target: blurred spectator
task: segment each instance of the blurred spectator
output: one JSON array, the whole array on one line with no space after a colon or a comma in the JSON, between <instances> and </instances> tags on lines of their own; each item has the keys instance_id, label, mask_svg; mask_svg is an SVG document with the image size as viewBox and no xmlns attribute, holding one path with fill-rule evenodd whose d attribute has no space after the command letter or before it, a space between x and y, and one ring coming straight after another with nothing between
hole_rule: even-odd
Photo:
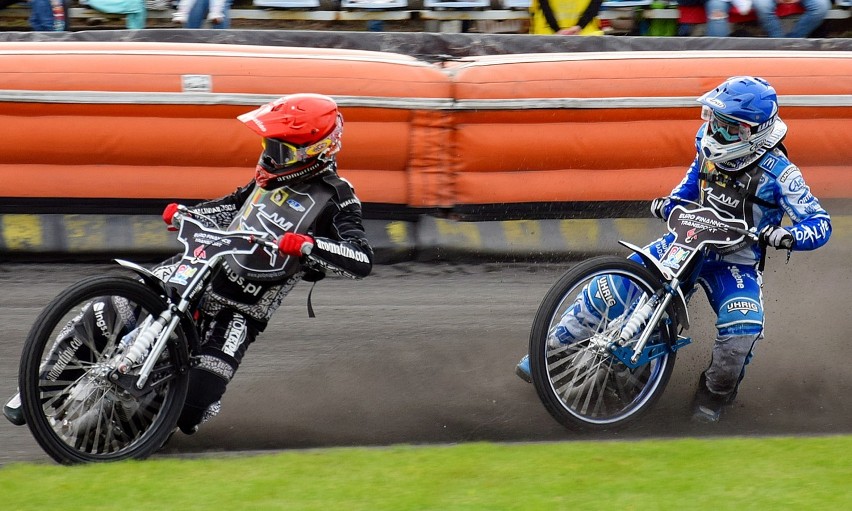
<instances>
[{"instance_id":1,"label":"blurred spectator","mask_svg":"<svg viewBox=\"0 0 852 511\"><path fill-rule=\"evenodd\" d=\"M30 27L34 31L68 31L68 0L29 0L31 10L29 20Z\"/></svg>"},{"instance_id":2,"label":"blurred spectator","mask_svg":"<svg viewBox=\"0 0 852 511\"><path fill-rule=\"evenodd\" d=\"M125 24L127 29L144 29L147 21L147 9L144 0L88 0L88 6L93 9L110 14L122 14L126 16Z\"/></svg>"},{"instance_id":3,"label":"blurred spectator","mask_svg":"<svg viewBox=\"0 0 852 511\"><path fill-rule=\"evenodd\" d=\"M210 23L212 29L226 29L230 27L230 12L232 0L179 0L177 11L171 21L183 24L185 28L194 29L201 29L207 19Z\"/></svg>"},{"instance_id":4,"label":"blurred spectator","mask_svg":"<svg viewBox=\"0 0 852 511\"><path fill-rule=\"evenodd\" d=\"M189 12L193 4L193 0L181 0L177 3L175 12L172 15L171 21L178 24L185 25L188 19Z\"/></svg>"},{"instance_id":5,"label":"blurred spectator","mask_svg":"<svg viewBox=\"0 0 852 511\"><path fill-rule=\"evenodd\" d=\"M774 38L786 37L791 38L805 38L815 31L823 22L831 6L831 0L753 0L755 13L761 26L768 36ZM790 3L800 3L805 11L799 18L789 33L785 34L781 22L776 14L777 5Z\"/></svg>"},{"instance_id":6,"label":"blurred spectator","mask_svg":"<svg viewBox=\"0 0 852 511\"><path fill-rule=\"evenodd\" d=\"M681 7L693 8L694 7L701 7L705 6L707 0L677 0L677 5L681 14L681 18L678 22L676 35L681 36L690 36L692 35L695 24L690 22L683 22L682 20L684 11ZM709 12L705 13L709 15Z\"/></svg>"},{"instance_id":7,"label":"blurred spectator","mask_svg":"<svg viewBox=\"0 0 852 511\"><path fill-rule=\"evenodd\" d=\"M732 8L741 14L747 14L752 8L752 0L706 0L705 7L706 15L707 19L705 35L712 37L726 37L730 35L731 29L729 21L729 13Z\"/></svg>"},{"instance_id":8,"label":"blurred spectator","mask_svg":"<svg viewBox=\"0 0 852 511\"><path fill-rule=\"evenodd\" d=\"M587 35L603 35L598 17L603 0L532 0L530 6L530 34Z\"/></svg>"}]
</instances>

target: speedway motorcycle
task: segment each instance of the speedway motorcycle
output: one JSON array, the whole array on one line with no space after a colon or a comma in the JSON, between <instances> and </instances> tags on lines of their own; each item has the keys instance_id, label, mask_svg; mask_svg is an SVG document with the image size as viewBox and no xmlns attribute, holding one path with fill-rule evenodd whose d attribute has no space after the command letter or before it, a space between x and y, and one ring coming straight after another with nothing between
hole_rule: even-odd
<instances>
[{"instance_id":1,"label":"speedway motorcycle","mask_svg":"<svg viewBox=\"0 0 852 511\"><path fill-rule=\"evenodd\" d=\"M136 274L93 276L72 285L53 299L36 319L24 346L19 372L19 387L25 419L35 439L52 458L65 464L145 458L158 450L174 431L187 393L190 368L196 363L200 345L196 311L207 287L227 256L252 255L281 257L277 240L269 233L250 230L223 230L207 227L203 217L180 205L173 218L184 251L176 270L163 280L142 266L123 260L115 261ZM310 254L310 244L302 246L303 254Z\"/></svg>"},{"instance_id":2,"label":"speedway motorcycle","mask_svg":"<svg viewBox=\"0 0 852 511\"><path fill-rule=\"evenodd\" d=\"M546 409L557 421L570 429L585 431L612 429L625 425L642 415L660 398L673 372L678 351L692 342L681 333L690 326L688 302L707 252L731 250L759 240L759 236L742 220L721 217L717 211L682 199L669 197L678 202L667 220L667 228L674 238L659 261L642 248L624 241L618 242L637 254L644 264L619 256L598 256L580 263L569 270L551 287L536 312L529 341L530 366L533 385ZM556 340L565 326L566 314L574 330L583 333L564 343ZM581 301L596 303L595 314L584 312ZM758 269L763 270L766 246L761 242L762 254Z\"/></svg>"}]
</instances>

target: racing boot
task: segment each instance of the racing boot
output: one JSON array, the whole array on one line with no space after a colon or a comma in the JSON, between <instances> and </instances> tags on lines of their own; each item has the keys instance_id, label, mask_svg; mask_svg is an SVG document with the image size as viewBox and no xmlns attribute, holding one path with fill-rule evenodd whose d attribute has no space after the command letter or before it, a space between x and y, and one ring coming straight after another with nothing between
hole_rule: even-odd
<instances>
[{"instance_id":1,"label":"racing boot","mask_svg":"<svg viewBox=\"0 0 852 511\"><path fill-rule=\"evenodd\" d=\"M705 373L702 373L699 379L698 386L693 399L692 408L693 411L692 418L694 422L714 424L719 421L723 408L731 402L732 398L732 394L719 394L711 391L707 386Z\"/></svg>"},{"instance_id":2,"label":"racing boot","mask_svg":"<svg viewBox=\"0 0 852 511\"><path fill-rule=\"evenodd\" d=\"M210 420L221 412L221 401L216 401L203 410L199 417L192 407L185 407L178 422L178 428L184 435L192 435L198 432L200 425Z\"/></svg>"},{"instance_id":3,"label":"racing boot","mask_svg":"<svg viewBox=\"0 0 852 511\"><path fill-rule=\"evenodd\" d=\"M531 375L529 355L527 354L520 360L516 367L515 372L516 375L523 380L528 383L532 383Z\"/></svg>"},{"instance_id":4,"label":"racing boot","mask_svg":"<svg viewBox=\"0 0 852 511\"><path fill-rule=\"evenodd\" d=\"M3 410L3 414L13 425L20 426L27 424L23 414L21 401L20 397L20 393L16 393L4 406Z\"/></svg>"}]
</instances>

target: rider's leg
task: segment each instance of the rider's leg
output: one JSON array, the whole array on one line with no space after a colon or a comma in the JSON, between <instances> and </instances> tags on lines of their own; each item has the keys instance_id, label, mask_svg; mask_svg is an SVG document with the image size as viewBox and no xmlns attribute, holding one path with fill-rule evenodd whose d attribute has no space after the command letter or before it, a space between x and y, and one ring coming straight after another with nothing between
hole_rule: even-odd
<instances>
[{"instance_id":1,"label":"rider's leg","mask_svg":"<svg viewBox=\"0 0 852 511\"><path fill-rule=\"evenodd\" d=\"M700 282L707 292L710 303L717 315L717 334L709 367L701 374L693 403L693 416L697 421L714 422L719 420L723 407L733 402L745 371L745 367L751 359L756 342L762 338L764 314L760 274L750 266L720 262L706 263Z\"/></svg>"},{"instance_id":2,"label":"rider's leg","mask_svg":"<svg viewBox=\"0 0 852 511\"><path fill-rule=\"evenodd\" d=\"M72 381L78 377L81 370L77 366L76 361L94 362L100 355L94 351L102 351L113 336L128 332L136 327L136 317L125 301L117 302L113 299L99 299L91 302L61 330L50 349L48 356L42 367L44 380L62 380ZM3 414L12 424L22 425L26 424L19 391L4 404Z\"/></svg>"},{"instance_id":3,"label":"rider's leg","mask_svg":"<svg viewBox=\"0 0 852 511\"><path fill-rule=\"evenodd\" d=\"M629 304L627 300L632 293L632 284L617 276L604 275L597 278L581 290L573 305L566 310L553 332L548 339L548 344L552 349L571 344L574 340L584 338L597 329L603 318L612 319L621 315ZM645 247L652 256L659 260L666 251L674 238L671 233L664 237L656 240ZM523 381L531 382L531 375L529 355L525 355L516 366L515 372ZM634 254L628 258L643 265L642 259Z\"/></svg>"},{"instance_id":4,"label":"rider's leg","mask_svg":"<svg viewBox=\"0 0 852 511\"><path fill-rule=\"evenodd\" d=\"M183 411L178 422L178 427L186 434L195 433L199 424L215 416L219 409L220 400L239 365L249 344L254 340L258 333L258 329L242 315L232 310L222 310L211 319L204 338L199 364L190 370L190 385Z\"/></svg>"},{"instance_id":5,"label":"rider's leg","mask_svg":"<svg viewBox=\"0 0 852 511\"><path fill-rule=\"evenodd\" d=\"M623 281L619 277L610 275L602 275L583 288L572 305L563 314L558 324L550 334L547 341L549 348L555 349L572 343L577 339L581 339L590 335L601 322L604 317L615 317L622 313L624 308L621 298L624 290ZM516 374L525 381L531 382L531 375L529 355L525 355L516 366Z\"/></svg>"}]
</instances>

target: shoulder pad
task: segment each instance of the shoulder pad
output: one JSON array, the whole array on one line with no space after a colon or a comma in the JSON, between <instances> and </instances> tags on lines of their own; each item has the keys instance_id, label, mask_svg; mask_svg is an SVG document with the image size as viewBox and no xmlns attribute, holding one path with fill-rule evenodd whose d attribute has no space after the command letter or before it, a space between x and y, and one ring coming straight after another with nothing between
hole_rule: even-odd
<instances>
[{"instance_id":1,"label":"shoulder pad","mask_svg":"<svg viewBox=\"0 0 852 511\"><path fill-rule=\"evenodd\" d=\"M796 168L787 158L783 151L775 148L762 156L758 163L758 167L777 179L781 180L781 176L786 172L789 171L790 167Z\"/></svg>"},{"instance_id":2,"label":"shoulder pad","mask_svg":"<svg viewBox=\"0 0 852 511\"><path fill-rule=\"evenodd\" d=\"M349 181L341 177L335 173L331 173L322 177L322 180L327 184L331 186L335 191L336 202L341 210L353 204L358 204L360 207L360 201L354 193L354 188Z\"/></svg>"}]
</instances>

